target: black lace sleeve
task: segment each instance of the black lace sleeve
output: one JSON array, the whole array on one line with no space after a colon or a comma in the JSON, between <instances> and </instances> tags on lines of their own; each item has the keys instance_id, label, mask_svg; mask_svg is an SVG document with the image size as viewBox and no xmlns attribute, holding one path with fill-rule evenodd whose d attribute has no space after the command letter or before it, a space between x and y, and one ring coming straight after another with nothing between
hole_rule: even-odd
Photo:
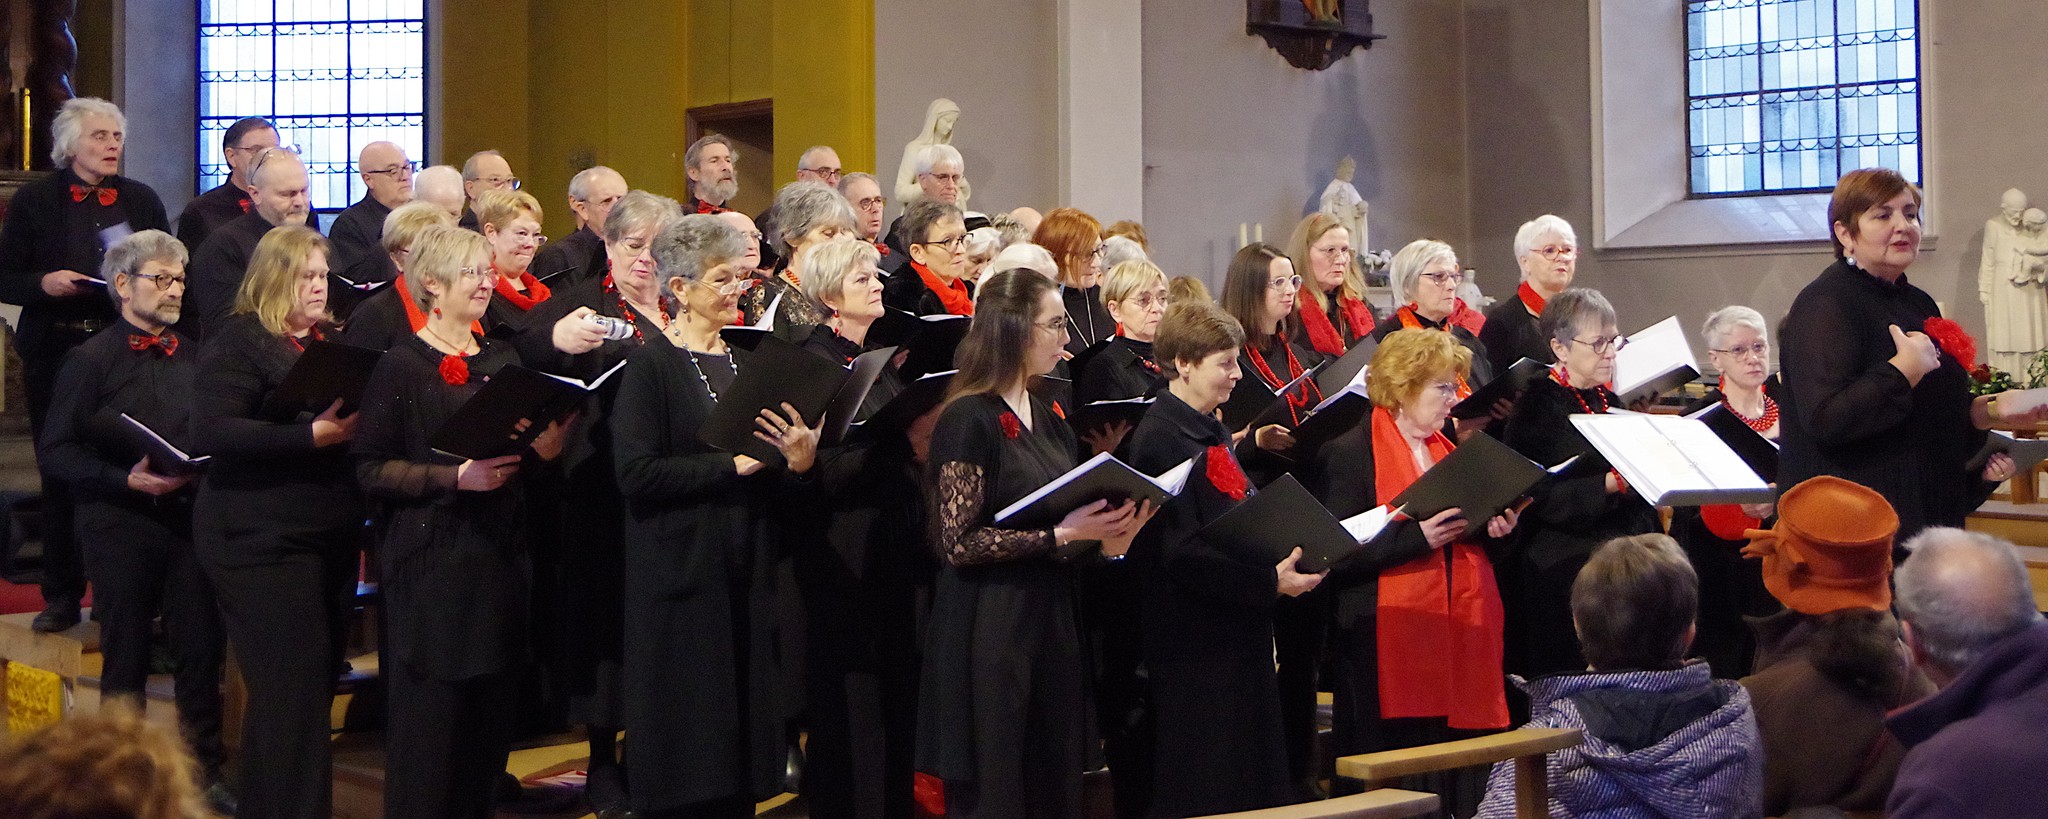
<instances>
[{"instance_id":1,"label":"black lace sleeve","mask_svg":"<svg viewBox=\"0 0 2048 819\"><path fill-rule=\"evenodd\" d=\"M1003 562L1052 553L1057 545L1053 530L1021 530L999 529L984 524L986 481L982 465L960 461L949 461L939 465L932 486L930 504L934 512L934 542L939 545L941 558L956 566Z\"/></svg>"}]
</instances>

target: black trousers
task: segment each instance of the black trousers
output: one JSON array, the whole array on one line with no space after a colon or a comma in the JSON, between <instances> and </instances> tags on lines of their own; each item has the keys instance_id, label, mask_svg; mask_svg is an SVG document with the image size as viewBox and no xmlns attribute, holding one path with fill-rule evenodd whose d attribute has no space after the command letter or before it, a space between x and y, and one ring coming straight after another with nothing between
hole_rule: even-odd
<instances>
[{"instance_id":1,"label":"black trousers","mask_svg":"<svg viewBox=\"0 0 2048 819\"><path fill-rule=\"evenodd\" d=\"M1290 777L1297 783L1312 782L1323 774L1321 760L1316 748L1318 679L1324 650L1328 601L1324 594L1312 593L1277 600L1274 609L1274 634L1281 721L1286 744Z\"/></svg>"},{"instance_id":2,"label":"black trousers","mask_svg":"<svg viewBox=\"0 0 2048 819\"><path fill-rule=\"evenodd\" d=\"M327 819L331 814L331 704L357 567L358 524L325 531L278 532L237 520L263 513L237 507L236 493L202 493L196 518L198 555L219 599L228 635L240 664L248 695L243 724L238 795L240 819Z\"/></svg>"},{"instance_id":3,"label":"black trousers","mask_svg":"<svg viewBox=\"0 0 2048 819\"><path fill-rule=\"evenodd\" d=\"M1127 562L1113 562L1083 571L1077 585L1081 624L1088 653L1097 722L1112 778L1116 815L1122 819L1135 819L1148 813L1151 802L1155 732L1149 686L1143 666L1140 603L1142 592L1135 569Z\"/></svg>"},{"instance_id":4,"label":"black trousers","mask_svg":"<svg viewBox=\"0 0 2048 819\"><path fill-rule=\"evenodd\" d=\"M78 508L78 538L84 550L86 568L96 593L94 608L101 630L103 696L141 698L149 671L152 620L162 611L175 661L175 699L182 732L201 765L206 782L217 780L223 758L221 680L225 649L223 630L213 591L199 566L191 540L190 499L174 498L153 509L105 502L87 502Z\"/></svg>"},{"instance_id":5,"label":"black trousers","mask_svg":"<svg viewBox=\"0 0 2048 819\"><path fill-rule=\"evenodd\" d=\"M914 653L882 664L836 662L813 651L808 674L810 725L802 792L815 819L909 819L914 813L912 794L918 666Z\"/></svg>"},{"instance_id":6,"label":"black trousers","mask_svg":"<svg viewBox=\"0 0 2048 819\"><path fill-rule=\"evenodd\" d=\"M86 582L82 557L75 536L75 501L69 487L46 470L40 470L42 489L41 529L43 546L41 593L47 605L67 601L75 604L84 595ZM91 337L92 333L79 330L51 327L32 346L22 350L24 384L33 440L39 447L58 375L66 353Z\"/></svg>"},{"instance_id":7,"label":"black trousers","mask_svg":"<svg viewBox=\"0 0 2048 819\"><path fill-rule=\"evenodd\" d=\"M450 819L455 818L488 819L492 816L494 788L505 767L515 722L522 672L510 671L458 681L430 680L395 662L384 669L388 694L386 736L387 756L384 815L388 819Z\"/></svg>"}]
</instances>

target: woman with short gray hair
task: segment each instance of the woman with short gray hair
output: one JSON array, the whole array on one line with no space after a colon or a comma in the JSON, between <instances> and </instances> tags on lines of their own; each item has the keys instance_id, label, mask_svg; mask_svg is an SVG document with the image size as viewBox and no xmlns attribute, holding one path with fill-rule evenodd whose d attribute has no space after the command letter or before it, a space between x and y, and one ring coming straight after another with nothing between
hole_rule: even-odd
<instances>
[{"instance_id":1,"label":"woman with short gray hair","mask_svg":"<svg viewBox=\"0 0 2048 819\"><path fill-rule=\"evenodd\" d=\"M706 418L740 375L754 366L748 350L730 348L722 337L748 281L736 263L746 250L739 232L712 215L685 215L654 238L651 255L673 319L665 331L632 353L622 371L611 417L615 473L624 503L624 727L633 738L625 753L631 775L630 808L645 815L745 815L753 803L780 792L785 759L785 675L773 663L781 528L774 517L796 501L786 496L814 466L818 431L784 404L783 412L764 410L756 420L757 437L777 448L777 465L717 449L698 436Z\"/></svg>"},{"instance_id":2,"label":"woman with short gray hair","mask_svg":"<svg viewBox=\"0 0 2048 819\"><path fill-rule=\"evenodd\" d=\"M1432 329L1446 332L1474 354L1469 375L1460 377L1457 397L1462 400L1493 377L1493 370L1481 344L1473 333L1455 322L1452 317L1463 306L1456 293L1465 279L1456 254L1449 244L1431 239L1419 239L1405 246L1393 256L1390 266L1391 285L1402 304L1387 321L1382 322L1373 332L1375 341L1382 341L1391 333L1401 329ZM1470 421L1457 421L1461 440L1493 420L1493 416L1482 416ZM1496 416L1504 419L1508 409L1502 406Z\"/></svg>"},{"instance_id":3,"label":"woman with short gray hair","mask_svg":"<svg viewBox=\"0 0 2048 819\"><path fill-rule=\"evenodd\" d=\"M775 215L774 235L770 237L781 266L774 274L749 291L742 302L741 310L749 322L758 322L772 306L775 310L774 327L800 327L820 325L828 315L822 306L805 294L803 279L807 274L799 260L804 248L815 243L858 234L855 212L845 198L832 188L818 182L796 182L785 186L776 194L772 211Z\"/></svg>"},{"instance_id":4,"label":"woman with short gray hair","mask_svg":"<svg viewBox=\"0 0 2048 819\"><path fill-rule=\"evenodd\" d=\"M1612 538L1660 531L1658 516L1569 422L1570 415L1605 413L1620 401L1605 385L1612 380L1616 354L1624 344L1611 303L1597 291L1573 287L1551 297L1536 326L1556 361L1549 376L1530 384L1505 422L1503 442L1530 460L1548 466L1579 456L1569 478L1541 483L1521 517L1521 550L1502 566L1501 585L1508 606L1508 669L1525 677L1584 669L1569 607L1573 579L1598 545Z\"/></svg>"},{"instance_id":5,"label":"woman with short gray hair","mask_svg":"<svg viewBox=\"0 0 2048 819\"><path fill-rule=\"evenodd\" d=\"M1536 328L1537 320L1544 314L1546 301L1570 287L1575 276L1578 247L1575 233L1569 223L1556 215L1545 214L1523 224L1517 231L1514 242L1514 252L1521 278L1515 298L1502 300L1488 311L1479 335L1496 372L1503 372L1524 356L1551 364L1549 347Z\"/></svg>"}]
</instances>

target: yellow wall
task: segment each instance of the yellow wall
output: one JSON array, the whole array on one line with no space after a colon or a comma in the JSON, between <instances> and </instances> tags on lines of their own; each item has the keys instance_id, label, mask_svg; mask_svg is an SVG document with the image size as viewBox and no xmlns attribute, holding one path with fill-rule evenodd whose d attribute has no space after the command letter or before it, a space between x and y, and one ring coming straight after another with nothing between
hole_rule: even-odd
<instances>
[{"instance_id":1,"label":"yellow wall","mask_svg":"<svg viewBox=\"0 0 2048 819\"><path fill-rule=\"evenodd\" d=\"M873 156L873 10L866 0L595 0L573 3L548 0L441 0L438 17L430 20L436 47L430 80L435 86L433 161L458 163L475 149L498 147L544 207L548 235L565 236L575 224L566 204L566 182L590 161L618 169L632 186L682 199L686 188L682 165L686 108L767 98L774 99L776 158L752 158L771 164L776 185L793 180L796 153L813 144L832 144L854 171L863 157Z\"/></svg>"}]
</instances>

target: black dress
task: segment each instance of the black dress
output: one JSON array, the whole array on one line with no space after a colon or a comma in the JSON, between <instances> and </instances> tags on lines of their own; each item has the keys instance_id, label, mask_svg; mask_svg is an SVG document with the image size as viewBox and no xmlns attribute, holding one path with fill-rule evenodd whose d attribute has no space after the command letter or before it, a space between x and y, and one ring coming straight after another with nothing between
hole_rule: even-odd
<instances>
[{"instance_id":1,"label":"black dress","mask_svg":"<svg viewBox=\"0 0 2048 819\"><path fill-rule=\"evenodd\" d=\"M749 364L744 350L728 356L693 353L663 341L646 344L629 357L611 418L618 483L627 504L624 543L625 658L623 699L632 806L638 811L691 809L751 816L753 803L778 793L783 779L786 678L775 655L776 571L781 554L776 516L807 501L793 494L795 481L778 468L739 477L732 455L701 442L695 433L714 403L713 395Z\"/></svg>"},{"instance_id":2,"label":"black dress","mask_svg":"<svg viewBox=\"0 0 2048 819\"><path fill-rule=\"evenodd\" d=\"M1568 420L1569 415L1615 406L1619 400L1607 389L1573 390L1547 377L1531 383L1507 420L1503 443L1540 465L1553 466L1577 454L1587 461L1573 469L1583 477L1541 482L1520 517L1515 548L1495 560L1506 613L1507 670L1525 677L1585 669L1569 609L1571 584L1598 545L1615 537L1660 531L1657 512L1631 490L1611 494L1604 490L1608 465Z\"/></svg>"},{"instance_id":3,"label":"black dress","mask_svg":"<svg viewBox=\"0 0 2048 819\"><path fill-rule=\"evenodd\" d=\"M1525 357L1548 364L1554 362L1554 356L1545 337L1538 328L1538 316L1531 314L1518 296L1504 299L1486 311L1484 323L1478 337L1495 373L1504 372L1516 362Z\"/></svg>"},{"instance_id":4,"label":"black dress","mask_svg":"<svg viewBox=\"0 0 2048 819\"><path fill-rule=\"evenodd\" d=\"M1779 484L1781 491L1815 475L1833 475L1868 486L1886 497L1901 518L1896 543L1902 544L1925 526L1960 527L1989 494L1992 486L1962 467L1982 445L1987 433L1971 424L1968 363L1943 354L1939 367L1913 386L1888 360L1896 351L1887 326L1914 332L1940 313L1934 299L1902 276L1890 284L1839 260L1803 289L1779 329L1781 378L1782 450Z\"/></svg>"},{"instance_id":5,"label":"black dress","mask_svg":"<svg viewBox=\"0 0 2048 819\"><path fill-rule=\"evenodd\" d=\"M1102 350L1089 357L1079 374L1075 390L1075 401L1082 405L1095 402L1154 396L1162 392L1167 380L1154 358L1152 342L1139 341L1118 334Z\"/></svg>"},{"instance_id":6,"label":"black dress","mask_svg":"<svg viewBox=\"0 0 2048 819\"><path fill-rule=\"evenodd\" d=\"M514 719L514 671L526 662L530 571L521 516L523 490L518 476L489 493L458 490L459 458L436 453L429 442L454 413L497 371L516 359L509 345L481 339L479 352L465 359L470 372L466 384L450 384L439 371L444 354L416 336L397 343L379 362L367 386L358 434L352 445L358 479L368 493L384 501L379 555L385 627L381 666L388 691L386 817L490 817L494 784L504 765Z\"/></svg>"},{"instance_id":7,"label":"black dress","mask_svg":"<svg viewBox=\"0 0 2048 819\"><path fill-rule=\"evenodd\" d=\"M1101 285L1082 288L1063 286L1059 289L1069 327L1070 337L1066 348L1068 352L1076 355L1092 346L1117 334L1117 323L1101 300Z\"/></svg>"},{"instance_id":8,"label":"black dress","mask_svg":"<svg viewBox=\"0 0 2048 819\"><path fill-rule=\"evenodd\" d=\"M1737 679L1751 674L1757 637L1745 618L1768 616L1784 608L1762 584L1762 561L1742 557L1740 551L1749 541L1722 539L1708 527L1700 506L1672 507L1669 534L1685 550L1698 575L1700 611L1691 655L1707 659L1716 678ZM1717 388L1683 408L1683 414L1689 415L1721 402L1725 395ZM1782 391L1775 379L1764 383L1765 394L1775 399ZM1773 521L1762 521L1758 528L1769 528Z\"/></svg>"},{"instance_id":9,"label":"black dress","mask_svg":"<svg viewBox=\"0 0 2048 819\"><path fill-rule=\"evenodd\" d=\"M1265 808L1301 800L1289 774L1272 653L1277 574L1271 563L1204 538L1199 531L1239 502L1209 476L1235 476L1238 489L1248 485L1229 450L1229 434L1218 420L1198 412L1169 391L1162 391L1132 435L1130 453L1135 469L1156 475L1194 457L1195 463L1183 492L1164 506L1133 543L1130 560L1139 571L1144 655L1158 747L1170 750L1171 764L1154 767L1149 816L1192 816Z\"/></svg>"},{"instance_id":10,"label":"black dress","mask_svg":"<svg viewBox=\"0 0 2048 819\"><path fill-rule=\"evenodd\" d=\"M998 529L993 524L995 513L1075 466L1076 438L1043 399L1029 398L1034 425L1025 427L1000 396L982 394L960 397L943 411L933 432L927 476L934 543L942 562L936 586L918 714L917 769L943 780L948 816L1081 816L1081 776L1088 766L1085 668L1075 623L1072 566L1057 556L1054 531Z\"/></svg>"},{"instance_id":11,"label":"black dress","mask_svg":"<svg viewBox=\"0 0 2048 819\"><path fill-rule=\"evenodd\" d=\"M201 563L216 590L229 637L249 688L240 751L244 758L264 762L240 767L239 817L311 817L331 814L330 707L352 599L365 511L346 446L315 447L309 417L278 421L260 413L264 399L278 386L301 352L298 342L269 332L249 313L222 320L202 350L196 388L194 440L198 452L211 455L195 509L195 544Z\"/></svg>"}]
</instances>

